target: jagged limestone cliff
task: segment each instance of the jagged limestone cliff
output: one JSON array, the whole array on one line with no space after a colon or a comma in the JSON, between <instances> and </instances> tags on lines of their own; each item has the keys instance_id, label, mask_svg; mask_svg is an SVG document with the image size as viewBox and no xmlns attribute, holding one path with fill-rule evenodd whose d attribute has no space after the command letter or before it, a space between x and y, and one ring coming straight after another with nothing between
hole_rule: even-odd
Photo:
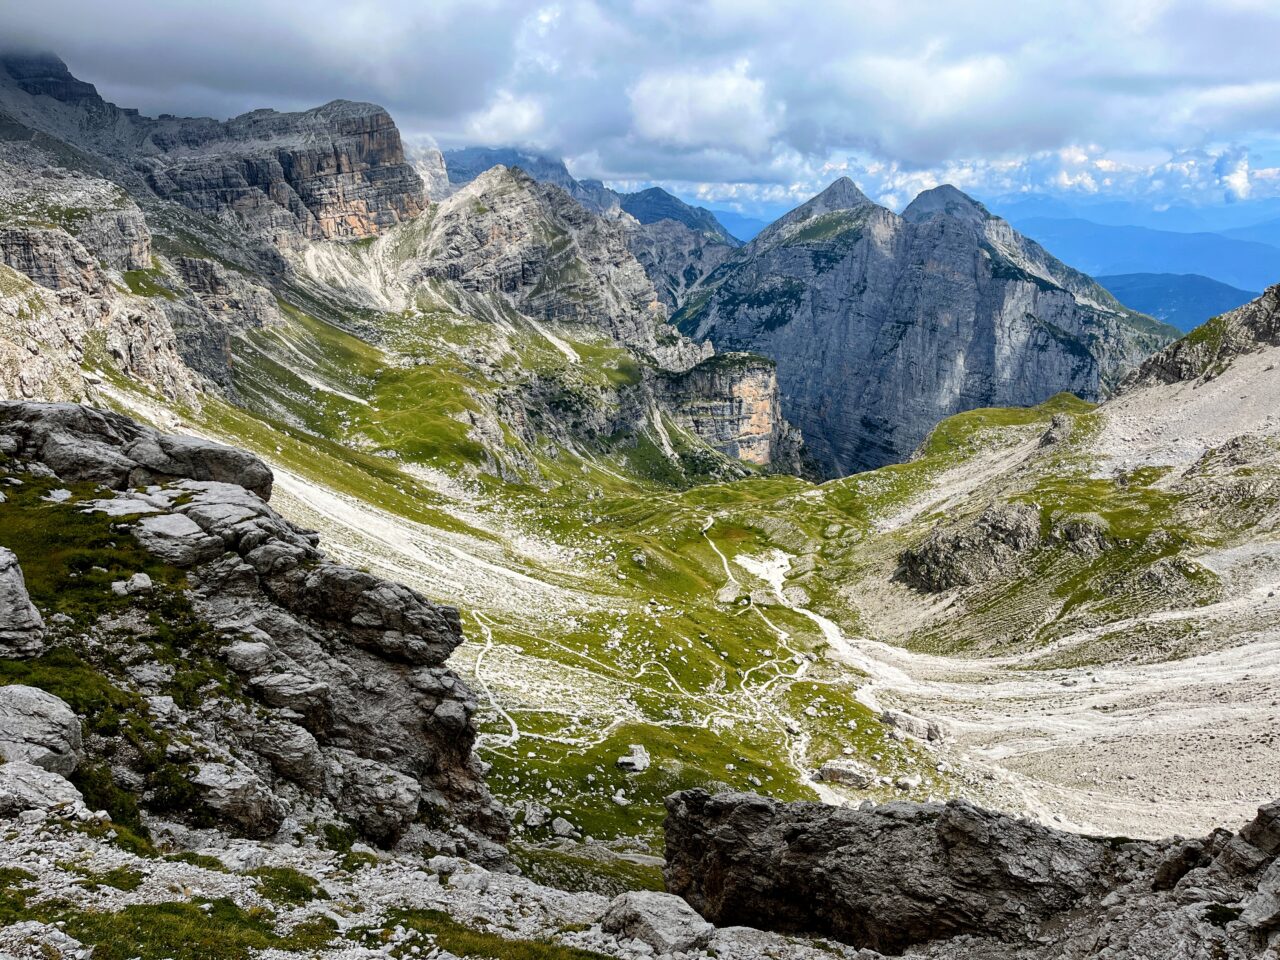
<instances>
[{"instance_id":1,"label":"jagged limestone cliff","mask_svg":"<svg viewBox=\"0 0 1280 960\"><path fill-rule=\"evenodd\" d=\"M1035 404L1063 390L1096 399L1147 354L1173 337L1175 331L1125 310L1098 285L1059 262L952 187L924 193L900 216L873 203L845 177L761 233L687 294L675 321L690 336L713 339L721 348L753 350L777 361L785 415L802 430L811 451L829 473L840 474L904 459L942 417L976 406Z\"/></svg>"}]
</instances>

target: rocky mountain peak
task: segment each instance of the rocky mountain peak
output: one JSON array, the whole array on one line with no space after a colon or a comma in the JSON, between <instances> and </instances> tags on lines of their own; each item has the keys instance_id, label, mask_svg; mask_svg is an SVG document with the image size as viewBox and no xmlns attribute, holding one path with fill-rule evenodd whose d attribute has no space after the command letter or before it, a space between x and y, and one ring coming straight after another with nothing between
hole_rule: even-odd
<instances>
[{"instance_id":1,"label":"rocky mountain peak","mask_svg":"<svg viewBox=\"0 0 1280 960\"><path fill-rule=\"evenodd\" d=\"M713 241L740 247L740 241L730 235L709 210L686 203L660 187L652 187L639 192L621 195L621 208L645 226L667 220L678 222Z\"/></svg>"},{"instance_id":2,"label":"rocky mountain peak","mask_svg":"<svg viewBox=\"0 0 1280 960\"><path fill-rule=\"evenodd\" d=\"M792 213L803 214L803 219L835 211L856 209L860 207L873 204L872 200L863 193L849 177L843 175Z\"/></svg>"},{"instance_id":3,"label":"rocky mountain peak","mask_svg":"<svg viewBox=\"0 0 1280 960\"><path fill-rule=\"evenodd\" d=\"M87 100L94 101L101 100L93 84L79 80L71 74L66 64L57 56L49 52L26 50L0 51L0 66L16 86L33 96L47 96L69 103Z\"/></svg>"},{"instance_id":4,"label":"rocky mountain peak","mask_svg":"<svg viewBox=\"0 0 1280 960\"><path fill-rule=\"evenodd\" d=\"M921 223L936 216L943 215L967 222L978 223L994 218L984 205L950 184L944 184L937 187L921 192L903 212L902 217L913 223Z\"/></svg>"}]
</instances>

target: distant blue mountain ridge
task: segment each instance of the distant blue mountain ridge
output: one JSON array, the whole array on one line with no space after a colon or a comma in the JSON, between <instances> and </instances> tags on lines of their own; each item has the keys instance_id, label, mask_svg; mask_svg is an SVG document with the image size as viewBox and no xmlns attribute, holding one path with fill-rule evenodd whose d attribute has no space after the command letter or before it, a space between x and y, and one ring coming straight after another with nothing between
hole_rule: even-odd
<instances>
[{"instance_id":1,"label":"distant blue mountain ridge","mask_svg":"<svg viewBox=\"0 0 1280 960\"><path fill-rule=\"evenodd\" d=\"M1062 260L1093 276L1142 273L1195 274L1244 290L1261 290L1280 281L1280 247L1210 232L1174 232L1135 226L1104 225L1086 220L1034 217L1010 220L1018 230L1035 240Z\"/></svg>"},{"instance_id":2,"label":"distant blue mountain ridge","mask_svg":"<svg viewBox=\"0 0 1280 960\"><path fill-rule=\"evenodd\" d=\"M1126 306L1173 325L1183 332L1187 332L1214 316L1227 312L1259 296L1260 292L1238 289L1207 277L1193 274L1137 273L1118 275L1099 275L1094 278Z\"/></svg>"}]
</instances>

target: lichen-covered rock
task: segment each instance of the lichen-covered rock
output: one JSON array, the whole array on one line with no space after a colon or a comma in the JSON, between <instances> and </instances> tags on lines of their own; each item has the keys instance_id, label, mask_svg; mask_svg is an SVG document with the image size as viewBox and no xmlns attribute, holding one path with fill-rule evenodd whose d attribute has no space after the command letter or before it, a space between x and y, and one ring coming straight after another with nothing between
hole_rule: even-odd
<instances>
[{"instance_id":1,"label":"lichen-covered rock","mask_svg":"<svg viewBox=\"0 0 1280 960\"><path fill-rule=\"evenodd\" d=\"M921 544L900 554L901 578L914 587L928 591L940 591L987 582L1008 570L1016 560L1041 542L1039 509L1029 504L991 504L974 522L958 525L946 524L937 526Z\"/></svg>"},{"instance_id":2,"label":"lichen-covered rock","mask_svg":"<svg viewBox=\"0 0 1280 960\"><path fill-rule=\"evenodd\" d=\"M81 721L63 700L43 690L19 684L0 686L0 758L7 762L26 761L65 777L74 773L82 755Z\"/></svg>"},{"instance_id":3,"label":"lichen-covered rock","mask_svg":"<svg viewBox=\"0 0 1280 960\"><path fill-rule=\"evenodd\" d=\"M0 658L26 658L38 656L44 649L45 624L41 615L30 599L21 568L14 553L5 547L0 547Z\"/></svg>"}]
</instances>

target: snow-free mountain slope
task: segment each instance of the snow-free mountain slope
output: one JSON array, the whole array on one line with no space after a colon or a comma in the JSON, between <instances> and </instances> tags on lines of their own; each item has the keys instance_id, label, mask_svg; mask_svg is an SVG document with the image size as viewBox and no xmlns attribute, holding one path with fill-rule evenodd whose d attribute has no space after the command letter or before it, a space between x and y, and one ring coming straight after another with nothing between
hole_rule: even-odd
<instances>
[{"instance_id":1,"label":"snow-free mountain slope","mask_svg":"<svg viewBox=\"0 0 1280 960\"><path fill-rule=\"evenodd\" d=\"M1060 262L955 188L947 186L923 193L899 216L869 200L847 177L839 179L820 194L772 224L705 279L687 297L674 321L689 335L731 348L761 352L777 361L785 411L825 470L833 476L897 461L909 455L939 420L950 414L980 406L1036 404L1063 390L1096 400L1153 349L1171 340L1176 331L1126 309L1092 280Z\"/></svg>"}]
</instances>

